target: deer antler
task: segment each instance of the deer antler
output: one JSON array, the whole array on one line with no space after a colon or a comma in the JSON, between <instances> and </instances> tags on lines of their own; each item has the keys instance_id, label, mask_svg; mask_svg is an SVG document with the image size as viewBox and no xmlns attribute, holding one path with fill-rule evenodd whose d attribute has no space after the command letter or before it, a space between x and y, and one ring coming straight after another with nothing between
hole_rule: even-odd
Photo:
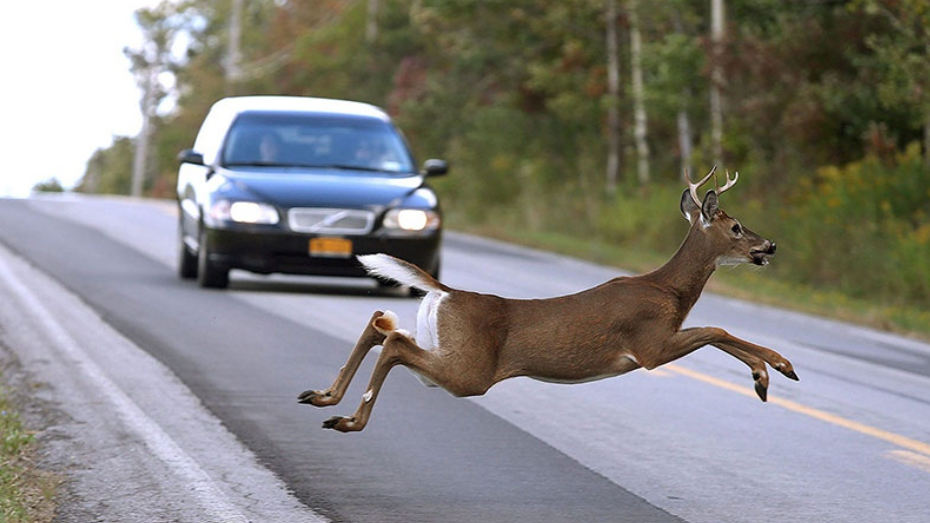
<instances>
[{"instance_id":1,"label":"deer antler","mask_svg":"<svg viewBox=\"0 0 930 523\"><path fill-rule=\"evenodd\" d=\"M716 191L718 196L734 186L738 180L739 176L738 172L735 172L733 180L730 179L728 171L727 170L726 175L727 181L724 186L717 189Z\"/></svg>"},{"instance_id":2,"label":"deer antler","mask_svg":"<svg viewBox=\"0 0 930 523\"><path fill-rule=\"evenodd\" d=\"M699 208L701 207L702 203L697 193L697 189L702 185L708 181L714 174L716 170L716 164L707 175L703 179L696 183L692 182L688 173L686 169L685 176L692 198Z\"/></svg>"}]
</instances>

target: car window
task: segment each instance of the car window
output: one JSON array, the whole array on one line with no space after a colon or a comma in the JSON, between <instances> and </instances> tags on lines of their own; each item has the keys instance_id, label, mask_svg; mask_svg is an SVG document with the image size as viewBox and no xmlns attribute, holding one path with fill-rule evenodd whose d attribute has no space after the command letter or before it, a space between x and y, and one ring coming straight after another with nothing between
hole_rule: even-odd
<instances>
[{"instance_id":1,"label":"car window","mask_svg":"<svg viewBox=\"0 0 930 523\"><path fill-rule=\"evenodd\" d=\"M373 118L292 113L242 113L232 124L223 148L223 166L288 166L321 167L403 173L415 172L414 164L406 144L400 135L389 123Z\"/></svg>"}]
</instances>

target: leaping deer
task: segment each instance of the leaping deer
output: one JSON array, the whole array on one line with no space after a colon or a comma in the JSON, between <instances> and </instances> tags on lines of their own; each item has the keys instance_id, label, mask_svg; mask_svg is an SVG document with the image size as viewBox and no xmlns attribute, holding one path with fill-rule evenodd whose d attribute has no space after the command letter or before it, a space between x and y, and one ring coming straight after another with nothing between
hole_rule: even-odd
<instances>
[{"instance_id":1,"label":"leaping deer","mask_svg":"<svg viewBox=\"0 0 930 523\"><path fill-rule=\"evenodd\" d=\"M738 173L720 188L709 190L701 202L697 190L715 174L714 168L701 182L689 183L680 200L680 210L692 225L676 254L662 267L643 275L618 278L572 295L545 299L512 299L449 288L413 264L382 254L357 257L372 276L389 279L427 292L418 309L415 337L398 327L396 314L376 310L330 389L308 390L299 395L298 402L320 407L338 405L365 355L376 345L383 346L359 409L350 417L332 417L322 427L345 432L364 430L387 373L397 364L408 367L428 382L460 397L482 395L493 385L508 378L524 376L548 382L581 383L620 375L642 367L651 370L710 344L745 363L751 370L758 396L766 402L769 379L766 363L790 379L798 380L790 362L774 350L737 338L719 327L680 328L717 266L743 264L766 265L776 249L775 244L746 228L718 207L718 196L736 184Z\"/></svg>"}]
</instances>

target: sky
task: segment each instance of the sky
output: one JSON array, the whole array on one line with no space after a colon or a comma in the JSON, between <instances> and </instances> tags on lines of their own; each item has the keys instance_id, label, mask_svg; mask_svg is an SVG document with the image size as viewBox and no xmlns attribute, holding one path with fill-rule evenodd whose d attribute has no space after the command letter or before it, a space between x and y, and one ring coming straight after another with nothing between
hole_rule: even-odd
<instances>
[{"instance_id":1,"label":"sky","mask_svg":"<svg viewBox=\"0 0 930 523\"><path fill-rule=\"evenodd\" d=\"M64 187L71 188L83 176L87 161L96 149L110 146L114 136L136 136L141 128L140 93L129 70L129 62L122 52L124 47L139 48L143 39L133 17L136 8L158 4L157 0L24 0L5 3L0 16L0 166L0 196L25 197L36 183L57 178Z\"/></svg>"}]
</instances>

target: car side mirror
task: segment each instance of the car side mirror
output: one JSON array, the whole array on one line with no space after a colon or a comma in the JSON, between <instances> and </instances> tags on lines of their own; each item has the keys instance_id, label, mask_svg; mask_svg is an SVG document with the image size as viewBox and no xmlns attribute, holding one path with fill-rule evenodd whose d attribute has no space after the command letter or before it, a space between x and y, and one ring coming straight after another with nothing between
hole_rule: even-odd
<instances>
[{"instance_id":1,"label":"car side mirror","mask_svg":"<svg viewBox=\"0 0 930 523\"><path fill-rule=\"evenodd\" d=\"M436 176L448 174L449 168L448 164L446 161L438 159L429 159L424 162L422 173L426 176Z\"/></svg>"},{"instance_id":2,"label":"car side mirror","mask_svg":"<svg viewBox=\"0 0 930 523\"><path fill-rule=\"evenodd\" d=\"M204 165L204 159L202 154L197 152L192 149L185 149L178 154L177 158L180 163L188 163L196 165Z\"/></svg>"}]
</instances>

